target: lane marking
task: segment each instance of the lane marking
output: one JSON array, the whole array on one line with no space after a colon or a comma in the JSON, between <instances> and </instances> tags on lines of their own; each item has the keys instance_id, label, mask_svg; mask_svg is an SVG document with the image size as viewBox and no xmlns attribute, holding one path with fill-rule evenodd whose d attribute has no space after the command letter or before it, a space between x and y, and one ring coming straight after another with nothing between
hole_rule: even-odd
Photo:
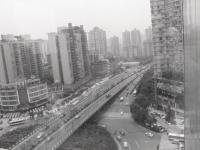
<instances>
[{"instance_id":1,"label":"lane marking","mask_svg":"<svg viewBox=\"0 0 200 150\"><path fill-rule=\"evenodd\" d=\"M136 141L135 141L137 148L140 148L140 146L138 142Z\"/></svg>"}]
</instances>

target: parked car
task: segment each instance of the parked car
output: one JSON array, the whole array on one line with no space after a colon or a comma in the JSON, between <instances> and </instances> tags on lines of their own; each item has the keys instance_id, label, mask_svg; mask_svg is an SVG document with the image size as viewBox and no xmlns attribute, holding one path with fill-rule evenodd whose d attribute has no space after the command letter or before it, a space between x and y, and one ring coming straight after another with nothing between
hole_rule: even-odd
<instances>
[{"instance_id":1,"label":"parked car","mask_svg":"<svg viewBox=\"0 0 200 150\"><path fill-rule=\"evenodd\" d=\"M120 97L120 98L121 103L124 99L124 97Z\"/></svg>"},{"instance_id":2,"label":"parked car","mask_svg":"<svg viewBox=\"0 0 200 150\"><path fill-rule=\"evenodd\" d=\"M128 142L127 141L123 141L123 146L124 148L128 148Z\"/></svg>"},{"instance_id":3,"label":"parked car","mask_svg":"<svg viewBox=\"0 0 200 150\"><path fill-rule=\"evenodd\" d=\"M118 132L123 136L126 134L124 129L123 129Z\"/></svg>"},{"instance_id":4,"label":"parked car","mask_svg":"<svg viewBox=\"0 0 200 150\"><path fill-rule=\"evenodd\" d=\"M146 132L145 135L149 137L153 137L153 133L150 132Z\"/></svg>"},{"instance_id":5,"label":"parked car","mask_svg":"<svg viewBox=\"0 0 200 150\"><path fill-rule=\"evenodd\" d=\"M121 141L122 139L120 135L117 135L116 138L118 141Z\"/></svg>"}]
</instances>

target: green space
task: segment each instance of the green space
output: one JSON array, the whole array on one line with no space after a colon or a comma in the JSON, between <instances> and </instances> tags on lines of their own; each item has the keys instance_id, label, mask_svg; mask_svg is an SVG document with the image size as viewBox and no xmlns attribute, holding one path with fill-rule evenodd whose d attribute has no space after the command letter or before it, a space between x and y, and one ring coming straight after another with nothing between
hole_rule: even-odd
<instances>
[{"instance_id":1,"label":"green space","mask_svg":"<svg viewBox=\"0 0 200 150\"><path fill-rule=\"evenodd\" d=\"M14 130L8 132L4 134L0 137L0 148L4 148L7 149L16 143L21 139L26 136L30 133L35 129L36 129L37 125L32 125L30 126L29 126L18 128Z\"/></svg>"},{"instance_id":2,"label":"green space","mask_svg":"<svg viewBox=\"0 0 200 150\"><path fill-rule=\"evenodd\" d=\"M136 96L134 102L133 100L130 106L130 110L132 114L133 119L137 122L142 125L145 125L146 123L151 124L156 122L156 120L152 117L149 115L148 111L148 107L155 104L153 80L153 69L151 69L145 73L143 77L140 81L138 85Z\"/></svg>"},{"instance_id":3,"label":"green space","mask_svg":"<svg viewBox=\"0 0 200 150\"><path fill-rule=\"evenodd\" d=\"M67 140L57 149L60 150L118 150L117 145L114 140L112 136L110 134L105 128L97 126L98 125L86 123L79 129Z\"/></svg>"},{"instance_id":4,"label":"green space","mask_svg":"<svg viewBox=\"0 0 200 150\"><path fill-rule=\"evenodd\" d=\"M156 120L150 115L149 114L148 110L149 106L158 106L155 108L159 109L158 108L162 109L161 104L160 102L163 100L159 99L158 100L158 104L155 100L154 88L153 73L153 69L150 69L149 71L145 73L143 77L140 81L138 85L137 90L136 96L134 100L130 106L130 110L132 114L133 119L140 124L144 126L148 125L146 124L150 125L156 122ZM165 109L166 115L166 121L170 122L172 121L174 117L174 113L171 109L171 106L168 104L167 108ZM179 108L183 108L184 106L184 96L180 94L178 94L177 96L176 94L175 101L176 103ZM179 76L182 81L181 74L177 73L173 73L177 75L175 76L173 76L172 73L170 72L166 72L166 74L162 76L169 79L171 79L172 75L176 80Z\"/></svg>"}]
</instances>

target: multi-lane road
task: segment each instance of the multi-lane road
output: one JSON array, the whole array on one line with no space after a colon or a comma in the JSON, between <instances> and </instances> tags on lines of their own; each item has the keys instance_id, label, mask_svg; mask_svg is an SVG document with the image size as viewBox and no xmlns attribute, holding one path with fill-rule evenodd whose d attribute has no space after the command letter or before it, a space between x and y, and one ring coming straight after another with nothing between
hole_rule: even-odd
<instances>
[{"instance_id":1,"label":"multi-lane road","mask_svg":"<svg viewBox=\"0 0 200 150\"><path fill-rule=\"evenodd\" d=\"M129 150L156 150L157 146L160 142L161 137L160 134L152 132L155 135L152 137L147 137L144 133L149 132L147 129L139 125L135 122L133 120L131 117L129 104L134 100L134 97L130 94L133 89L137 83L137 81L136 80L123 90L121 94L117 97L116 97L114 102L109 108L105 110L105 112L100 115L99 124L101 125L105 125L107 130L116 138L115 133L119 131L124 130L126 134L124 135L126 136L120 136L122 137L122 141L127 141L129 146ZM119 142L119 145L121 145L121 149L124 149L123 146L122 142ZM123 97L124 99L121 103L120 101L120 97Z\"/></svg>"},{"instance_id":2,"label":"multi-lane road","mask_svg":"<svg viewBox=\"0 0 200 150\"><path fill-rule=\"evenodd\" d=\"M77 104L76 108L81 108L79 111L79 116L77 119L76 117L69 119L68 115L63 118L57 117L53 123L49 123L46 127L46 128L41 130L44 134L42 141L38 141L37 138L38 133L35 133L28 138L23 140L17 145L13 148L14 150L25 149L35 149L39 150L50 149L54 150L55 149L68 137L83 123L107 102L111 97L115 95L125 86L131 81L140 79L141 75L150 67L146 67L141 69L140 70L139 68L138 73L132 73L135 71L131 70L116 76L109 80L100 87L97 93L98 94L92 94L91 96L87 96L87 98L81 99L81 101ZM99 98L94 98L97 97ZM83 110L81 109L84 108ZM65 113L68 114L70 113Z\"/></svg>"}]
</instances>

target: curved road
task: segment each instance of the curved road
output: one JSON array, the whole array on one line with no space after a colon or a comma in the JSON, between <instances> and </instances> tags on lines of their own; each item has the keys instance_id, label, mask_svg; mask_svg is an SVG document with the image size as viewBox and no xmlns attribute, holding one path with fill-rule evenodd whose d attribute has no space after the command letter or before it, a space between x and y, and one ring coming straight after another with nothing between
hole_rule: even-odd
<instances>
[{"instance_id":1,"label":"curved road","mask_svg":"<svg viewBox=\"0 0 200 150\"><path fill-rule=\"evenodd\" d=\"M135 86L136 85L136 81L135 81L129 85L116 99L114 103L107 109L105 113L101 114L100 118L99 123L100 124L106 125L107 130L112 134L116 131L122 130L122 129L126 132L125 136L122 136L122 141L127 141L129 145L129 150L156 150L157 146L160 142L161 137L160 134L153 132L154 136L150 138L150 137L145 136L145 132L149 132L147 131L149 130L139 125L135 122L133 120L131 117L130 113L129 104L131 103L132 99L130 94L132 90ZM122 102L121 103L119 99L122 95L124 97L124 101ZM120 113L123 112L123 114Z\"/></svg>"}]
</instances>

